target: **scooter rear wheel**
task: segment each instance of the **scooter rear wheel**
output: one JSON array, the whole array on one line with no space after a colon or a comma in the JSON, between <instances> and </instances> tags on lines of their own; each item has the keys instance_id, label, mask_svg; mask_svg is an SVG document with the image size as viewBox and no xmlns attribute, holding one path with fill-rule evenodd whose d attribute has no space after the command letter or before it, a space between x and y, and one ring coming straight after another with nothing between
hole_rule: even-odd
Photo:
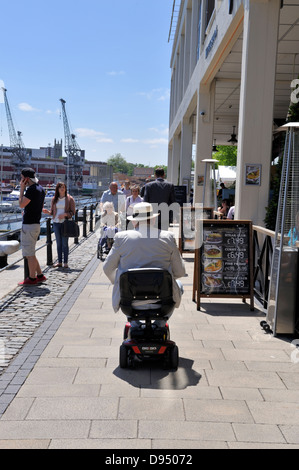
<instances>
[{"instance_id":1,"label":"scooter rear wheel","mask_svg":"<svg viewBox=\"0 0 299 470\"><path fill-rule=\"evenodd\" d=\"M127 368L128 366L128 353L127 348L123 345L120 346L119 359L119 364L120 368Z\"/></svg>"},{"instance_id":2,"label":"scooter rear wheel","mask_svg":"<svg viewBox=\"0 0 299 470\"><path fill-rule=\"evenodd\" d=\"M169 352L169 367L172 369L176 370L178 369L179 359L179 351L177 346L175 345Z\"/></svg>"}]
</instances>

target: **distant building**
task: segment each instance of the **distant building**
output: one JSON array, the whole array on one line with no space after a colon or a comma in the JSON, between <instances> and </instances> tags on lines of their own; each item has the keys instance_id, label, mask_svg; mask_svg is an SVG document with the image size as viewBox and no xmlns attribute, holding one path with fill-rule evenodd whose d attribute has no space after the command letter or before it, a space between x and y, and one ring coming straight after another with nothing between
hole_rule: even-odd
<instances>
[{"instance_id":1,"label":"distant building","mask_svg":"<svg viewBox=\"0 0 299 470\"><path fill-rule=\"evenodd\" d=\"M38 178L43 186L54 185L59 181L65 181L67 171L67 167L64 162L64 157L62 157L62 143L54 141L54 147L48 147L37 149L28 149L31 156L31 166L36 172ZM110 183L113 177L113 171L111 166L104 162L90 161L86 160L83 169L83 184L77 187L84 192L100 192L108 189ZM9 149L4 149L2 155L0 147L0 168L1 174L0 179L5 183L9 183L13 180L14 168L12 164L12 155ZM17 180L14 184L18 184ZM56 156L60 153L59 157Z\"/></svg>"},{"instance_id":2,"label":"distant building","mask_svg":"<svg viewBox=\"0 0 299 470\"><path fill-rule=\"evenodd\" d=\"M143 167L136 167L135 166L133 176L142 179L152 178L150 177L154 175L154 168L147 167L149 168Z\"/></svg>"},{"instance_id":3,"label":"distant building","mask_svg":"<svg viewBox=\"0 0 299 470\"><path fill-rule=\"evenodd\" d=\"M60 141L56 141L56 139L54 139L54 146L51 146L49 143L48 147L42 147L39 149L45 151L45 156L51 158L58 158L62 157L63 154L62 139Z\"/></svg>"}]
</instances>

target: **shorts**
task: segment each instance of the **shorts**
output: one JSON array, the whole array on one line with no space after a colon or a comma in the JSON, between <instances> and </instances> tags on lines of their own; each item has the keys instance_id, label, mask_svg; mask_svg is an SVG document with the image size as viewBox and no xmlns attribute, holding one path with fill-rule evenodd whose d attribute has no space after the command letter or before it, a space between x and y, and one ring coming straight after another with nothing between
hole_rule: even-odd
<instances>
[{"instance_id":1,"label":"shorts","mask_svg":"<svg viewBox=\"0 0 299 470\"><path fill-rule=\"evenodd\" d=\"M22 254L24 257L35 256L35 251L36 243L40 234L40 224L23 224L22 227L21 236L21 240Z\"/></svg>"}]
</instances>

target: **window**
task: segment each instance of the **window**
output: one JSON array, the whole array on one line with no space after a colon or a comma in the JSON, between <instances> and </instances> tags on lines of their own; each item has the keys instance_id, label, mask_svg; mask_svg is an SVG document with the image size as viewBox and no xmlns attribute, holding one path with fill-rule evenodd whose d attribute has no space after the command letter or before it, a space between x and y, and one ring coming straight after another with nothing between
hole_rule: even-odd
<instances>
[{"instance_id":1,"label":"window","mask_svg":"<svg viewBox=\"0 0 299 470\"><path fill-rule=\"evenodd\" d=\"M208 26L214 10L215 8L215 0L206 0L206 21L205 25L206 27Z\"/></svg>"},{"instance_id":2,"label":"window","mask_svg":"<svg viewBox=\"0 0 299 470\"><path fill-rule=\"evenodd\" d=\"M202 1L200 1L199 6L198 24L198 29L197 34L198 32L197 51L197 61L199 60L201 45L201 24L202 6Z\"/></svg>"}]
</instances>

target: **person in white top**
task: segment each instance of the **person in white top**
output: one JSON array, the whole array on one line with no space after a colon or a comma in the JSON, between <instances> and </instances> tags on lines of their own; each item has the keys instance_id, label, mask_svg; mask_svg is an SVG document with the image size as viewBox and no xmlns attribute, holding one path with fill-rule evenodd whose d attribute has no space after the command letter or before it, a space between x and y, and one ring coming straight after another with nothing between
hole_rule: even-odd
<instances>
[{"instance_id":1,"label":"person in white top","mask_svg":"<svg viewBox=\"0 0 299 470\"><path fill-rule=\"evenodd\" d=\"M128 229L129 222L128 217L132 215L133 213L133 208L135 204L143 202L143 198L141 197L140 196L140 188L138 185L134 185L131 189L132 193L132 195L128 197L127 196L126 205L126 214L127 218L126 223L126 228Z\"/></svg>"},{"instance_id":2,"label":"person in white top","mask_svg":"<svg viewBox=\"0 0 299 470\"><path fill-rule=\"evenodd\" d=\"M64 182L60 182L56 184L55 194L51 202L51 207L50 211L44 208L43 211L45 213L53 216L53 227L55 235L57 248L58 262L52 266L55 267L62 267L62 259L64 259L64 268L68 268L68 257L69 253L68 238L63 236L63 223L66 218L71 219L75 214L75 202L72 196L67 193L67 188Z\"/></svg>"},{"instance_id":3,"label":"person in white top","mask_svg":"<svg viewBox=\"0 0 299 470\"><path fill-rule=\"evenodd\" d=\"M235 206L232 206L229 210L227 217L227 219L234 220L235 210Z\"/></svg>"}]
</instances>

